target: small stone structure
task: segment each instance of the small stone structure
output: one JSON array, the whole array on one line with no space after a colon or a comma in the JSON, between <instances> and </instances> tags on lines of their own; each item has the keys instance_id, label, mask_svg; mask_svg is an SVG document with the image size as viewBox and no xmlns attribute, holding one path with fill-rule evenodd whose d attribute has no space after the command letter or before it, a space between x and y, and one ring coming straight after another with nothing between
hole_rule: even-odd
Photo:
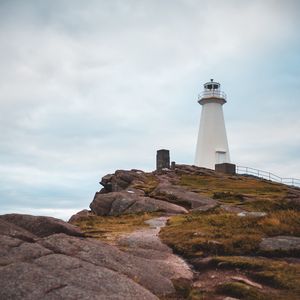
<instances>
[{"instance_id":1,"label":"small stone structure","mask_svg":"<svg viewBox=\"0 0 300 300\"><path fill-rule=\"evenodd\" d=\"M223 163L221 164L216 164L215 167L215 171L217 172L233 175L237 174L236 173L236 166L235 164L227 163Z\"/></svg>"},{"instance_id":2,"label":"small stone structure","mask_svg":"<svg viewBox=\"0 0 300 300\"><path fill-rule=\"evenodd\" d=\"M156 170L159 171L160 171L165 168L170 169L170 155L169 150L163 149L161 149L157 151L156 160Z\"/></svg>"}]
</instances>

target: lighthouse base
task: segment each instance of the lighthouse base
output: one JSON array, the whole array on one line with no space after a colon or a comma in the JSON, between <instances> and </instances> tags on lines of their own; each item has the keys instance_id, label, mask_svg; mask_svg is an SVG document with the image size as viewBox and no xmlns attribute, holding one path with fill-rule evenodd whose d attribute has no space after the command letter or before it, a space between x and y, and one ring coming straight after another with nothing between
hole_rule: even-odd
<instances>
[{"instance_id":1,"label":"lighthouse base","mask_svg":"<svg viewBox=\"0 0 300 300\"><path fill-rule=\"evenodd\" d=\"M236 173L236 166L235 164L227 163L223 163L219 164L215 164L215 171L217 172L233 175L237 174Z\"/></svg>"}]
</instances>

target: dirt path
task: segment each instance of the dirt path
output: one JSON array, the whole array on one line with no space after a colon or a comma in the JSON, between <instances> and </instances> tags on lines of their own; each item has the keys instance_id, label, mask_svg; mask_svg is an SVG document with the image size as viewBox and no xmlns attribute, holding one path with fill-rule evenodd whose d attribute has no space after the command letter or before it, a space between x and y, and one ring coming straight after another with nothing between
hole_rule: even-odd
<instances>
[{"instance_id":1,"label":"dirt path","mask_svg":"<svg viewBox=\"0 0 300 300\"><path fill-rule=\"evenodd\" d=\"M180 257L172 253L172 250L166 245L162 243L158 235L161 228L165 226L169 216L161 216L163 217L154 218L145 222L149 225L149 227L124 235L118 240L117 244L122 250L130 253L133 255L144 258L149 260L149 263L159 263L165 270L165 275L172 280L186 280L191 282L193 279L193 272L188 264Z\"/></svg>"}]
</instances>

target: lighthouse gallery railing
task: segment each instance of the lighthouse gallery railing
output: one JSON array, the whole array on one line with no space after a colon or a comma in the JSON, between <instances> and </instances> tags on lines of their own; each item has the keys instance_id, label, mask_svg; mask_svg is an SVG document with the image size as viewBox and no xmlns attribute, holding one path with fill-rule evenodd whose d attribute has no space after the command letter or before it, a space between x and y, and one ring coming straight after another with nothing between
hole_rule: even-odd
<instances>
[{"instance_id":1,"label":"lighthouse gallery railing","mask_svg":"<svg viewBox=\"0 0 300 300\"><path fill-rule=\"evenodd\" d=\"M257 177L276 182L284 184L293 186L300 187L300 179L292 178L283 178L274 174L273 173L261 170L248 167L241 166L237 166L236 168L236 172L239 174L244 175L249 175Z\"/></svg>"},{"instance_id":2,"label":"lighthouse gallery railing","mask_svg":"<svg viewBox=\"0 0 300 300\"><path fill-rule=\"evenodd\" d=\"M223 91L215 90L208 90L201 92L198 96L198 100L201 100L203 98L215 97L222 98L226 100L227 96L226 95Z\"/></svg>"}]
</instances>

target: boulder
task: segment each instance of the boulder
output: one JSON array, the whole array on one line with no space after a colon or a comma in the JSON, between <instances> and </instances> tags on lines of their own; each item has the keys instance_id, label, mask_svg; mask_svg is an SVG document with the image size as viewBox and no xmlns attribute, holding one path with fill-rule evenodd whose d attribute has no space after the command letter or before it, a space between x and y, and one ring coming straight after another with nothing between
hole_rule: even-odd
<instances>
[{"instance_id":1,"label":"boulder","mask_svg":"<svg viewBox=\"0 0 300 300\"><path fill-rule=\"evenodd\" d=\"M82 210L71 216L71 217L68 222L69 223L73 223L79 220L83 217L87 217L95 215L89 210L85 209L83 210Z\"/></svg>"},{"instance_id":2,"label":"boulder","mask_svg":"<svg viewBox=\"0 0 300 300\"><path fill-rule=\"evenodd\" d=\"M51 235L55 233L64 233L68 235L75 236L83 236L83 233L76 227L61 220L52 217L36 216L21 214L8 214L0 216L0 220L3 220L16 225L39 237L45 237Z\"/></svg>"},{"instance_id":3,"label":"boulder","mask_svg":"<svg viewBox=\"0 0 300 300\"><path fill-rule=\"evenodd\" d=\"M112 203L111 208L108 214L108 215L115 216L117 216L126 213L127 209L131 207L132 205L138 201L139 201L140 197L132 193L124 192L115 192L117 193L113 193L115 198L115 199Z\"/></svg>"},{"instance_id":4,"label":"boulder","mask_svg":"<svg viewBox=\"0 0 300 300\"><path fill-rule=\"evenodd\" d=\"M122 214L126 214L142 212L149 212L162 211L168 213L174 214L179 213L187 213L186 209L180 206L160 200L142 196L131 191L124 191L122 192L115 192L104 194L97 193L93 201L90 205L91 210L96 214L105 216L106 215L116 216Z\"/></svg>"},{"instance_id":5,"label":"boulder","mask_svg":"<svg viewBox=\"0 0 300 300\"><path fill-rule=\"evenodd\" d=\"M109 192L117 192L122 191L129 187L134 181L138 181L143 182L145 181L145 177L144 172L137 170L132 170L128 171L124 170L118 170L113 174L108 174L103 177L100 182L100 184L104 187L104 191L100 192L102 193Z\"/></svg>"},{"instance_id":6,"label":"boulder","mask_svg":"<svg viewBox=\"0 0 300 300\"><path fill-rule=\"evenodd\" d=\"M126 192L113 192L105 194L96 193L96 194L94 198L90 205L91 211L97 215L105 216L106 215L116 215L120 214L130 205L136 201L136 197L134 194ZM114 201L116 203L113 205Z\"/></svg>"},{"instance_id":7,"label":"boulder","mask_svg":"<svg viewBox=\"0 0 300 300\"><path fill-rule=\"evenodd\" d=\"M267 254L276 256L279 255L285 255L294 256L292 255L299 256L300 254L300 237L290 236L276 236L274 237L264 238L259 245L259 250L265 254Z\"/></svg>"}]
</instances>

